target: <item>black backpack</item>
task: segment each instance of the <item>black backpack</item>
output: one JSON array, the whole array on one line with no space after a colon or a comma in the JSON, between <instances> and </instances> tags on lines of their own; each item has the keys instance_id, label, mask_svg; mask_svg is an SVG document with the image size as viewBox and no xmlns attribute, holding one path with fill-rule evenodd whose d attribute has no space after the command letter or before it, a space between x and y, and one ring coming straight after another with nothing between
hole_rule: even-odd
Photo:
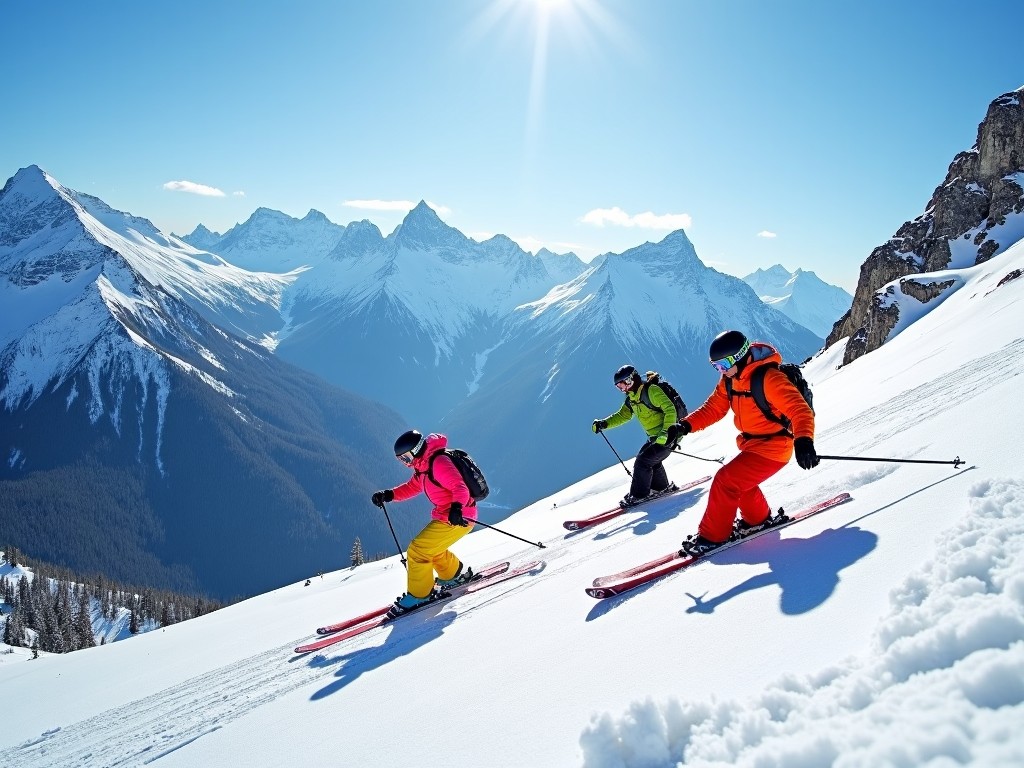
<instances>
[{"instance_id":1,"label":"black backpack","mask_svg":"<svg viewBox=\"0 0 1024 768\"><path fill-rule=\"evenodd\" d=\"M664 412L652 403L648 391L651 384L657 384L672 402L677 412L677 422L683 420L688 413L687 409L683 400L676 389L666 380L662 379L657 372L648 372L648 378L640 388L638 401L651 410L659 412ZM627 395L626 402L631 407L631 402Z\"/></svg>"},{"instance_id":2,"label":"black backpack","mask_svg":"<svg viewBox=\"0 0 1024 768\"><path fill-rule=\"evenodd\" d=\"M784 435L793 436L791 429L791 421L785 414L775 415L770 406L765 395L764 386L764 378L768 369L774 367L781 371L798 390L813 412L813 394L798 365L791 363L767 363L756 368L751 377L750 392L736 392L735 396L750 396L766 418L782 426L782 431L768 435L751 435L744 432L744 437L772 437L778 435ZM732 385L732 379L726 377L725 384L727 393L731 400L733 396Z\"/></svg>"},{"instance_id":3,"label":"black backpack","mask_svg":"<svg viewBox=\"0 0 1024 768\"><path fill-rule=\"evenodd\" d=\"M461 449L447 449L438 452L431 456L428 466L427 473L429 480L439 487L444 487L433 478L432 469L434 460L443 453L450 458L464 481L474 502L480 501L489 495L489 486L482 471L469 454Z\"/></svg>"}]
</instances>

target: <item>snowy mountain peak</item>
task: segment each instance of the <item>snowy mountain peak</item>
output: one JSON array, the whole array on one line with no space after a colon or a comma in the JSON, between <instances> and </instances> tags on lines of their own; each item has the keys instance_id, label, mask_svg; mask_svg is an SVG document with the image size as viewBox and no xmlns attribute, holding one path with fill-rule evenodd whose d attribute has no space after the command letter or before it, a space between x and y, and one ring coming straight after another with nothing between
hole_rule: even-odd
<instances>
[{"instance_id":1,"label":"snowy mountain peak","mask_svg":"<svg viewBox=\"0 0 1024 768\"><path fill-rule=\"evenodd\" d=\"M210 237L219 238L222 234L209 230L204 224L199 224L191 234L191 236Z\"/></svg>"},{"instance_id":2,"label":"snowy mountain peak","mask_svg":"<svg viewBox=\"0 0 1024 768\"><path fill-rule=\"evenodd\" d=\"M344 233L345 227L332 222L320 211L312 209L300 220L276 210L260 207L243 223L233 227L221 237L211 242L194 234L183 239L190 244L216 254L232 264L249 270L282 273L319 262L334 249Z\"/></svg>"},{"instance_id":3,"label":"snowy mountain peak","mask_svg":"<svg viewBox=\"0 0 1024 768\"><path fill-rule=\"evenodd\" d=\"M707 267L701 262L685 234L681 229L655 244L647 243L618 255L614 254L586 270L577 280L554 288L544 297L521 308L554 330L558 336L570 338L587 333L596 349L620 349L630 356L642 351L649 357L657 347L664 359L702 359L707 340L726 327L755 329L771 338L787 358L800 359L813 351L817 344L812 334L772 312L740 280ZM691 386L696 390L704 373L709 383L712 375L700 368L693 374Z\"/></svg>"},{"instance_id":4,"label":"snowy mountain peak","mask_svg":"<svg viewBox=\"0 0 1024 768\"><path fill-rule=\"evenodd\" d=\"M322 224L330 222L325 214L315 209L310 209L302 221L306 223L318 223Z\"/></svg>"},{"instance_id":5,"label":"snowy mountain peak","mask_svg":"<svg viewBox=\"0 0 1024 768\"><path fill-rule=\"evenodd\" d=\"M249 223L262 220L283 220L289 218L287 215L279 211L261 206L261 207L256 208L249 218L246 223Z\"/></svg>"},{"instance_id":6,"label":"snowy mountain peak","mask_svg":"<svg viewBox=\"0 0 1024 768\"><path fill-rule=\"evenodd\" d=\"M67 283L79 272L102 261L103 256L96 244L86 237L79 215L86 213L71 193L36 165L18 171L0 191L0 274L20 286L31 286L57 275Z\"/></svg>"},{"instance_id":7,"label":"snowy mountain peak","mask_svg":"<svg viewBox=\"0 0 1024 768\"><path fill-rule=\"evenodd\" d=\"M210 230L202 224L199 224L191 234L178 238L198 249L208 251L222 238L221 234Z\"/></svg>"},{"instance_id":8,"label":"snowy mountain peak","mask_svg":"<svg viewBox=\"0 0 1024 768\"><path fill-rule=\"evenodd\" d=\"M588 269L588 265L572 252L564 254L558 254L542 247L535 256L558 283L566 283L576 278Z\"/></svg>"},{"instance_id":9,"label":"snowy mountain peak","mask_svg":"<svg viewBox=\"0 0 1024 768\"><path fill-rule=\"evenodd\" d=\"M382 246L384 239L383 235L378 227L370 221L366 219L349 223L334 249L329 255L330 259L339 260L361 256Z\"/></svg>"},{"instance_id":10,"label":"snowy mountain peak","mask_svg":"<svg viewBox=\"0 0 1024 768\"><path fill-rule=\"evenodd\" d=\"M7 192L9 188L18 188L21 194L37 196L41 194L52 194L56 182L44 171L38 166L33 164L17 171L4 187L3 192Z\"/></svg>"},{"instance_id":11,"label":"snowy mountain peak","mask_svg":"<svg viewBox=\"0 0 1024 768\"><path fill-rule=\"evenodd\" d=\"M705 269L694 248L683 230L676 230L657 243L645 243L614 256L607 261L611 265L619 265L611 268L618 270L627 264L641 267L646 275L652 275L657 273L664 277L680 280L689 278L695 273Z\"/></svg>"},{"instance_id":12,"label":"snowy mountain peak","mask_svg":"<svg viewBox=\"0 0 1024 768\"><path fill-rule=\"evenodd\" d=\"M398 245L413 250L424 250L437 247L459 248L466 245L471 241L465 235L444 223L430 206L421 200L407 215L403 221L389 237Z\"/></svg>"},{"instance_id":13,"label":"snowy mountain peak","mask_svg":"<svg viewBox=\"0 0 1024 768\"><path fill-rule=\"evenodd\" d=\"M753 273L744 279L749 285L751 280L785 284L796 274L800 272L799 268L796 272L792 272L780 264L776 264L766 269L758 269Z\"/></svg>"},{"instance_id":14,"label":"snowy mountain peak","mask_svg":"<svg viewBox=\"0 0 1024 768\"><path fill-rule=\"evenodd\" d=\"M854 297L841 288L827 284L812 271L796 270L792 272L777 264L765 270L759 269L741 279L756 292L763 302L773 307L823 338L831 331L833 325L850 307Z\"/></svg>"}]
</instances>

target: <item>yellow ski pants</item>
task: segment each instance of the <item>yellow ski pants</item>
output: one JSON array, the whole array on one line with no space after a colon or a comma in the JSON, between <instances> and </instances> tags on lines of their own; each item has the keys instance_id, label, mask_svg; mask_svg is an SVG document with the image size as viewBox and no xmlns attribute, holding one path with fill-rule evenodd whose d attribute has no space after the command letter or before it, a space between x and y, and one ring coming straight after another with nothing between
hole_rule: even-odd
<instances>
[{"instance_id":1,"label":"yellow ski pants","mask_svg":"<svg viewBox=\"0 0 1024 768\"><path fill-rule=\"evenodd\" d=\"M464 527L432 520L410 543L407 549L408 560L407 591L415 597L425 597L432 591L435 582L434 573L442 580L452 578L460 566L460 560L448 550L451 546L472 530L472 525Z\"/></svg>"}]
</instances>

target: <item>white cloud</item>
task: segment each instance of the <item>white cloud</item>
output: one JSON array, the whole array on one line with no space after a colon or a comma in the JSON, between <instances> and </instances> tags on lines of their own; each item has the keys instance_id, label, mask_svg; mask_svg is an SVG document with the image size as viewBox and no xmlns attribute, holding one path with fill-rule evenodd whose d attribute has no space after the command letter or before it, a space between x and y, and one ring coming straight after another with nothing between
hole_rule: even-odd
<instances>
[{"instance_id":1,"label":"white cloud","mask_svg":"<svg viewBox=\"0 0 1024 768\"><path fill-rule=\"evenodd\" d=\"M243 197L245 196L245 192L240 190L232 193L233 196L239 197Z\"/></svg>"},{"instance_id":2,"label":"white cloud","mask_svg":"<svg viewBox=\"0 0 1024 768\"><path fill-rule=\"evenodd\" d=\"M657 230L675 230L689 228L692 224L692 217L688 214L663 214L659 215L649 211L633 215L628 213L616 206L612 208L596 209L590 211L583 216L581 220L585 223L601 227L605 225Z\"/></svg>"},{"instance_id":3,"label":"white cloud","mask_svg":"<svg viewBox=\"0 0 1024 768\"><path fill-rule=\"evenodd\" d=\"M166 182L163 186L164 189L189 193L203 196L224 197L225 193L219 189L205 185L189 181L182 180L180 181L172 181Z\"/></svg>"},{"instance_id":4,"label":"white cloud","mask_svg":"<svg viewBox=\"0 0 1024 768\"><path fill-rule=\"evenodd\" d=\"M761 238L772 239L776 238L777 234L770 231L765 230L758 233L757 237Z\"/></svg>"}]
</instances>

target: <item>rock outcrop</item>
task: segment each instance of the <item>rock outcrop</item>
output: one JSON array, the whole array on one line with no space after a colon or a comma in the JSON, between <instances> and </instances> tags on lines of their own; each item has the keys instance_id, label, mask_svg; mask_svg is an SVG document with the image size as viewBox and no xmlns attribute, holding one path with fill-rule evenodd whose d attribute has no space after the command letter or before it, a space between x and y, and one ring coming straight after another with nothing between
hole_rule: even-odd
<instances>
[{"instance_id":1,"label":"rock outcrop","mask_svg":"<svg viewBox=\"0 0 1024 768\"><path fill-rule=\"evenodd\" d=\"M844 356L844 365L882 345L899 319L898 306L888 299L883 287L900 280L898 288L889 287L889 291L899 290L924 302L933 299L943 291L943 282L900 278L985 262L1017 240L1020 227L1005 227L1010 216L1024 213L1024 87L993 100L979 129L975 146L955 157L942 184L935 190L923 214L903 225L889 241L875 249L862 266L851 309L833 327L825 342L827 347L849 336Z\"/></svg>"}]
</instances>

